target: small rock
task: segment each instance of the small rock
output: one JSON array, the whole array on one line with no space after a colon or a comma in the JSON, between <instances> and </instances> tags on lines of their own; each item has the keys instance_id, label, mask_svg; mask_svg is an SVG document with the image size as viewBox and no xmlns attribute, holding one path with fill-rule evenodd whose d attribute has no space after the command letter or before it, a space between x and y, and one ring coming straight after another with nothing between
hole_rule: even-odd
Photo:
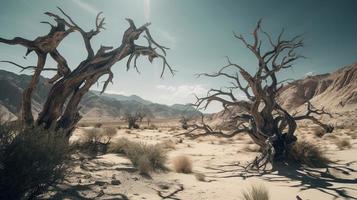
<instances>
[{"instance_id":1,"label":"small rock","mask_svg":"<svg viewBox=\"0 0 357 200\"><path fill-rule=\"evenodd\" d=\"M102 186L104 186L106 183L107 182L101 181L95 181L95 185Z\"/></svg>"},{"instance_id":2,"label":"small rock","mask_svg":"<svg viewBox=\"0 0 357 200\"><path fill-rule=\"evenodd\" d=\"M111 184L114 185L120 185L121 184L120 180L113 179L112 181L111 179Z\"/></svg>"},{"instance_id":3,"label":"small rock","mask_svg":"<svg viewBox=\"0 0 357 200\"><path fill-rule=\"evenodd\" d=\"M100 190L97 196L97 197L101 197L105 194L103 190Z\"/></svg>"}]
</instances>

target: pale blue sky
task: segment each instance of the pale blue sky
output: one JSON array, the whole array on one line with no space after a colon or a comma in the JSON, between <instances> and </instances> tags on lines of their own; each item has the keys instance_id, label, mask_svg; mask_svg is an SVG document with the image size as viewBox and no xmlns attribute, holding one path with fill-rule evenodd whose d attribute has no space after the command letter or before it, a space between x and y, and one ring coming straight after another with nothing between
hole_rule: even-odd
<instances>
[{"instance_id":1,"label":"pale blue sky","mask_svg":"<svg viewBox=\"0 0 357 200\"><path fill-rule=\"evenodd\" d=\"M136 94L151 101L168 104L181 103L189 103L193 101L192 95L187 95L194 92L202 96L208 88L224 86L225 82L220 79L195 78L194 74L204 72L216 72L225 62L224 56L230 56L233 61L244 65L253 70L256 62L246 49L232 35L232 30L249 35L259 18L263 18L263 28L276 35L283 27L287 29L287 34L297 34L304 33L306 45L302 52L308 59L298 62L293 69L280 74L285 78L302 78L307 73L324 73L333 71L340 67L356 62L357 58L357 1L353 0L305 0L301 1L277 0L171 0L35 0L1 0L0 15L0 36L6 38L17 36L33 39L38 36L47 34L49 27L38 22L49 19L43 12L48 11L57 12L56 6L61 6L78 24L87 29L93 28L94 19L97 12L103 11L106 18L106 30L94 39L94 44L97 48L100 44L106 45L119 46L123 32L128 26L124 18L131 17L138 26L148 21L153 22L150 27L153 37L160 43L171 48L167 58L169 62L178 72L174 77L167 74L160 80L161 61L157 60L153 65L142 59L139 63L141 74L137 74L134 69L125 73L125 62L118 63L112 68L115 76L113 85L109 85L107 92L127 94ZM85 51L81 39L76 32L65 39L59 49L73 69L84 57ZM35 56L30 56L26 61L22 58L26 51L23 47L11 47L0 43L0 60L11 60L26 65L35 64ZM9 65L1 64L2 69L18 72L18 70ZM218 107L213 107L208 111L216 111ZM48 66L53 66L54 62L48 62Z\"/></svg>"}]
</instances>

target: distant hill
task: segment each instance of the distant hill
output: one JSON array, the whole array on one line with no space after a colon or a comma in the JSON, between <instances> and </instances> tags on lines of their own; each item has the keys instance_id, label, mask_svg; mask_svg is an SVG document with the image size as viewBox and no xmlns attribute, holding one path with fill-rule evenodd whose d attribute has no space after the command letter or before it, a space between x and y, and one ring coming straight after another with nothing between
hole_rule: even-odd
<instances>
[{"instance_id":1,"label":"distant hill","mask_svg":"<svg viewBox=\"0 0 357 200\"><path fill-rule=\"evenodd\" d=\"M176 104L172 106L154 103L144 99L136 95L127 96L115 94L106 94L100 95L98 91L89 91L83 98L80 104L81 108L80 111L84 119L89 118L118 118L122 117L127 113L144 112L148 116L154 118L178 118L184 115L199 116L200 112L188 105L184 105ZM19 75L8 71L0 70L0 106L2 112L11 112L6 114L10 116L18 115L20 111L22 92L27 85L31 77L27 75ZM51 86L46 83L46 78L41 77L40 82L33 95L33 109L35 116L40 111Z\"/></svg>"},{"instance_id":2,"label":"distant hill","mask_svg":"<svg viewBox=\"0 0 357 200\"><path fill-rule=\"evenodd\" d=\"M305 111L306 107L305 102L311 101L314 106L318 108L324 107L329 113L342 113L346 114L346 112L356 116L357 110L357 64L353 64L341 68L334 72L318 75L308 76L302 79L297 80L283 86L277 98L278 102L286 109L290 111ZM232 113L236 114L242 112L239 108L235 108L230 112L219 112L210 116L210 123L214 125L218 125L231 117Z\"/></svg>"},{"instance_id":3,"label":"distant hill","mask_svg":"<svg viewBox=\"0 0 357 200\"><path fill-rule=\"evenodd\" d=\"M127 96L119 94L106 93L100 94L100 91L98 91L92 90L93 93L97 95L100 95L104 97L107 97L118 100L119 101L136 101L143 104L147 105L152 104L152 102L144 99L136 95Z\"/></svg>"},{"instance_id":4,"label":"distant hill","mask_svg":"<svg viewBox=\"0 0 357 200\"><path fill-rule=\"evenodd\" d=\"M340 68L340 69L332 73L310 76L303 79L297 80L283 87L278 98L279 102L281 102L282 106L289 110L293 110L298 108L308 100L318 107L324 107L329 110L335 112L357 110L357 64L353 64L348 66Z\"/></svg>"}]
</instances>

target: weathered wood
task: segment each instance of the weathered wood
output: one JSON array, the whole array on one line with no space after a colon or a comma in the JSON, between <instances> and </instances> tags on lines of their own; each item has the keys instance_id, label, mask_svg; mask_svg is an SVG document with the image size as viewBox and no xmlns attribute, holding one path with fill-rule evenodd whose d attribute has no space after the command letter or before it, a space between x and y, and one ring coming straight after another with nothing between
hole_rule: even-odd
<instances>
[{"instance_id":1,"label":"weathered wood","mask_svg":"<svg viewBox=\"0 0 357 200\"><path fill-rule=\"evenodd\" d=\"M151 63L156 58L160 58L163 62L161 77L167 67L173 75L174 71L167 62L165 57L167 48L158 44L152 37L148 28L151 23L147 23L137 28L131 19L125 19L129 22L129 27L124 33L121 45L117 48L101 46L95 54L90 40L104 29L105 22L100 13L96 16L95 23L95 28L89 31L83 29L66 13L60 8L58 8L61 13L64 17L58 15L47 11L45 14L54 19L58 24L54 25L49 22L41 22L51 26L51 30L47 35L39 37L32 41L20 37L16 37L11 40L0 38L0 42L11 45L22 45L28 49L26 55L34 51L38 56L38 61L36 66L23 67L11 61L2 61L12 64L23 69L34 69L35 71L30 82L23 95L22 112L22 120L29 125L33 124L44 125L46 129L54 125L58 129L63 129L68 137L81 117L79 113L79 104L82 98L88 91L90 87L98 81L98 79L104 75L108 75L108 79L105 81L102 92L104 92L108 84L112 81L113 75L111 68L114 64L129 56L127 64L127 70L132 64L132 58L134 58L134 67L137 71L136 61L139 56L146 56ZM35 123L32 114L31 103L32 93L37 84L42 71L46 70L45 65L48 53L57 63L57 74L49 80L49 84L53 84L51 88L42 110L39 115ZM84 42L87 53L87 58L71 71L65 58L58 52L57 47L64 38L72 32L79 32ZM147 39L148 46L135 45L135 41L141 36ZM157 50L162 51L161 55Z\"/></svg>"},{"instance_id":2,"label":"weathered wood","mask_svg":"<svg viewBox=\"0 0 357 200\"><path fill-rule=\"evenodd\" d=\"M303 41L300 35L289 39L283 39L283 30L279 35L275 42L271 36L262 29L260 19L252 34L254 40L250 44L242 35L234 34L235 37L242 42L255 57L258 62L255 73L252 74L245 70L247 68L233 62L227 57L228 64L220 69L216 74L199 74L210 77L223 77L231 80L232 86L227 89L211 89L206 97L197 98L195 105L199 108L206 108L211 102L216 101L222 103L225 111L232 110L238 110L233 108L237 108L243 112L231 118L231 120L236 126L234 130L230 133L224 133L220 131L216 131L203 122L203 117L200 124L191 125L191 129L184 134L194 137L209 135L228 137L244 132L248 133L254 142L260 146L263 151L262 155L256 158L249 166L257 168L265 167L268 162L278 161L285 158L286 154L297 139L294 134L297 126L296 121L304 119L309 120L323 127L328 132L332 132L333 126L324 124L312 115L331 115L324 111L315 108L308 102L308 111L305 115L299 116L293 116L279 105L276 99L280 88L282 87L282 83L277 81L277 73L284 69L292 68L293 62L303 57L295 51L303 46ZM235 97L235 91L241 91L247 97L242 101ZM262 46L263 41L262 36L265 36L270 48L264 47L267 50L263 53ZM203 134L193 134L193 130L204 130Z\"/></svg>"}]
</instances>

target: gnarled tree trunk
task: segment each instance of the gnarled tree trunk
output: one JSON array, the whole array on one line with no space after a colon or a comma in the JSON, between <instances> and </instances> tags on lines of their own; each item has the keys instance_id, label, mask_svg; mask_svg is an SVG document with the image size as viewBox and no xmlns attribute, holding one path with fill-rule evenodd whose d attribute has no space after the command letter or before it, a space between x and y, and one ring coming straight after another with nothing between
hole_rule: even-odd
<instances>
[{"instance_id":1,"label":"gnarled tree trunk","mask_svg":"<svg viewBox=\"0 0 357 200\"><path fill-rule=\"evenodd\" d=\"M267 33L261 28L261 21L259 21L253 32L253 42L249 43L242 35L235 34L235 37L243 43L255 57L258 62L256 70L254 74L248 73L247 68L232 62L227 58L228 64L220 69L216 74L200 74L209 77L224 77L230 80L232 84L227 90L219 89L211 89L207 97L197 98L196 106L199 108L206 108L213 101L221 102L226 112L235 108L242 110L244 114L237 114L231 118L231 122L235 127L233 131L226 133L219 131L215 131L202 120L201 125L196 124L191 125L191 129L184 134L193 137L197 137L207 135L213 135L223 137L230 137L243 132L248 133L252 140L261 147L263 153L252 162L250 166L258 169L265 166L269 162L273 164L279 161L286 159L286 155L297 139L298 138L294 135L297 125L296 121L305 119L310 120L324 128L326 132L332 132L334 127L321 123L314 115L318 115L329 114L322 109L317 109L307 102L307 113L299 116L292 115L280 106L276 98L283 85L284 80L279 82L277 79L277 73L285 69L290 68L295 61L303 57L295 51L303 46L303 42L300 35L287 40L283 38L283 31L281 32L276 41ZM246 99L241 100L236 98L234 94L235 90L245 93ZM269 48L264 45L265 52L262 47L263 43L261 38L263 34L266 38ZM193 134L193 131L199 129L205 132L201 134Z\"/></svg>"},{"instance_id":2,"label":"gnarled tree trunk","mask_svg":"<svg viewBox=\"0 0 357 200\"><path fill-rule=\"evenodd\" d=\"M57 24L54 25L49 22L41 22L52 26L50 31L46 36L39 37L32 41L23 38L17 37L11 40L0 38L0 42L11 45L22 45L28 49L26 55L34 51L38 57L38 62L36 66L30 66L24 67L13 62L9 61L1 61L12 64L23 69L34 69L35 71L27 88L24 90L22 104L22 120L27 126L42 125L46 128L55 127L64 131L69 138L73 129L81 117L79 113L79 104L83 96L87 93L91 86L97 82L99 78L107 74L109 78L105 81L102 92L104 92L108 84L112 81L113 75L111 68L114 64L128 57L127 66L127 71L134 61L134 67L137 71L136 61L139 56L147 56L149 61L152 62L154 58L161 58L163 62L162 77L166 66L173 75L173 71L165 58L167 48L160 45L153 40L148 27L151 23L147 23L137 28L131 19L126 19L129 23L129 27L124 33L121 45L116 48L103 46L95 53L91 44L91 39L98 34L104 29L104 18L101 18L101 13L98 13L95 22L95 28L89 31L85 31L77 24L60 8L58 8L64 17L48 12L44 13L55 20ZM72 70L68 67L66 59L57 51L57 47L64 38L72 32L78 32L82 36L87 53L87 58ZM42 71L46 70L54 70L58 73L48 81L53 84L43 107L35 123L32 113L31 102L33 92L37 85ZM46 60L48 53L57 63L57 68L45 68ZM142 46L134 43L142 36L148 41L148 46ZM158 53L155 49L159 49L163 54Z\"/></svg>"}]
</instances>

